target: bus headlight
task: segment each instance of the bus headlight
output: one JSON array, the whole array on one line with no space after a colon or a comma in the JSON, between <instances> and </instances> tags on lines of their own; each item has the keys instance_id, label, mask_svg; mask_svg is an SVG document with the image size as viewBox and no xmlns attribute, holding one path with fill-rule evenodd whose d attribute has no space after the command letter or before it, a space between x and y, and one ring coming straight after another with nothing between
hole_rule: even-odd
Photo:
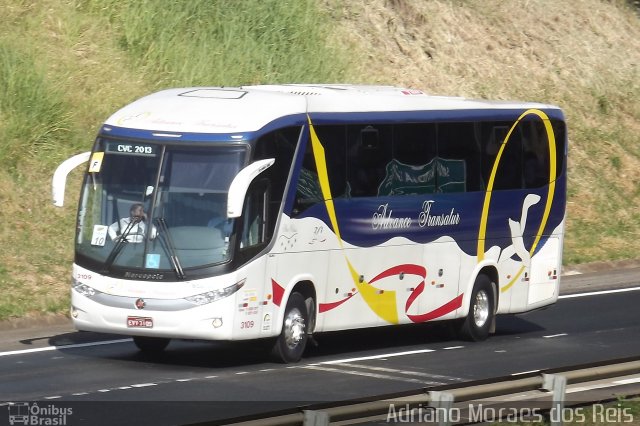
<instances>
[{"instance_id":1,"label":"bus headlight","mask_svg":"<svg viewBox=\"0 0 640 426\"><path fill-rule=\"evenodd\" d=\"M74 279L72 279L72 288L79 293L84 296L90 298L97 294L98 293L96 290L89 286Z\"/></svg>"},{"instance_id":2,"label":"bus headlight","mask_svg":"<svg viewBox=\"0 0 640 426\"><path fill-rule=\"evenodd\" d=\"M208 304L229 296L233 294L239 290L244 284L245 280L243 279L237 283L225 288L219 290L215 290L192 296L184 298L188 301L196 305L203 305Z\"/></svg>"}]
</instances>

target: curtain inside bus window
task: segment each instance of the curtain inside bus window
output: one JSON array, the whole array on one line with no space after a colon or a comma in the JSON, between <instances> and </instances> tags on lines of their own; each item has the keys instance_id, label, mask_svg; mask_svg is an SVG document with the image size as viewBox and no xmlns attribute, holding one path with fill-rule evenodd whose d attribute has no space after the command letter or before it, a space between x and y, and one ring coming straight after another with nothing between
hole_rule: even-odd
<instances>
[{"instance_id":1,"label":"curtain inside bus window","mask_svg":"<svg viewBox=\"0 0 640 426\"><path fill-rule=\"evenodd\" d=\"M393 158L386 166L384 179L378 190L378 196L397 195L413 195L428 194L436 192L436 158L437 154L436 143L436 126L432 123L409 123L394 126L393 139Z\"/></svg>"}]
</instances>

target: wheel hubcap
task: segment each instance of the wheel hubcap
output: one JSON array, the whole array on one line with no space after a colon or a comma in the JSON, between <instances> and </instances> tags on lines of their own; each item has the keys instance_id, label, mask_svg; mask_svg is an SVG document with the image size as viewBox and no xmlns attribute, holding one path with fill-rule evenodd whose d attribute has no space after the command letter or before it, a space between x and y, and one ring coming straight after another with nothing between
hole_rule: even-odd
<instances>
[{"instance_id":1,"label":"wheel hubcap","mask_svg":"<svg viewBox=\"0 0 640 426\"><path fill-rule=\"evenodd\" d=\"M287 315L284 321L284 333L285 341L288 347L293 349L298 345L303 338L305 333L305 320L301 313L298 309L292 309Z\"/></svg>"},{"instance_id":2,"label":"wheel hubcap","mask_svg":"<svg viewBox=\"0 0 640 426\"><path fill-rule=\"evenodd\" d=\"M487 293L483 290L482 290L477 293L475 301L473 308L473 314L474 322L477 327L482 327L486 322L489 316L489 311L490 307L489 300Z\"/></svg>"}]
</instances>

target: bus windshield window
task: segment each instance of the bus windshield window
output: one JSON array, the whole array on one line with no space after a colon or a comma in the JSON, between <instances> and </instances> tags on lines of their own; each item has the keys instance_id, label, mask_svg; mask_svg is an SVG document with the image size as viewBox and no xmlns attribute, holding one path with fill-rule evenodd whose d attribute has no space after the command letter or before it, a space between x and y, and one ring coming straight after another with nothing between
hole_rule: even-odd
<instances>
[{"instance_id":1,"label":"bus windshield window","mask_svg":"<svg viewBox=\"0 0 640 426\"><path fill-rule=\"evenodd\" d=\"M230 183L244 164L246 151L245 147L179 147L100 140L91 160L91 165L84 184L79 214L76 247L79 261L87 257L91 263L103 263L105 272L112 267L142 269L150 271L173 270L180 276L183 268L197 268L225 262L231 258L229 244L234 228L234 221L226 218L226 204Z\"/></svg>"}]
</instances>

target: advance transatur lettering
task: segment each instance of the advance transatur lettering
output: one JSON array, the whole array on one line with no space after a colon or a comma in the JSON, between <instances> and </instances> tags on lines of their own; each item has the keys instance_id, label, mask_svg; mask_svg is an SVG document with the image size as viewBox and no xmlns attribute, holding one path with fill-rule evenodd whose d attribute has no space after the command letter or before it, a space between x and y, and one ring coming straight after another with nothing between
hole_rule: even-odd
<instances>
[{"instance_id":1,"label":"advance transatur lettering","mask_svg":"<svg viewBox=\"0 0 640 426\"><path fill-rule=\"evenodd\" d=\"M435 203L435 200L428 200L423 202L422 209L418 215L417 222L420 227L429 227L458 225L460 222L460 215L452 207L449 213L433 214L431 212L432 207ZM371 225L374 230L381 229L407 229L411 227L413 219L409 217L393 217L393 211L389 208L389 204L387 203L380 206L374 214L373 212Z\"/></svg>"}]
</instances>

